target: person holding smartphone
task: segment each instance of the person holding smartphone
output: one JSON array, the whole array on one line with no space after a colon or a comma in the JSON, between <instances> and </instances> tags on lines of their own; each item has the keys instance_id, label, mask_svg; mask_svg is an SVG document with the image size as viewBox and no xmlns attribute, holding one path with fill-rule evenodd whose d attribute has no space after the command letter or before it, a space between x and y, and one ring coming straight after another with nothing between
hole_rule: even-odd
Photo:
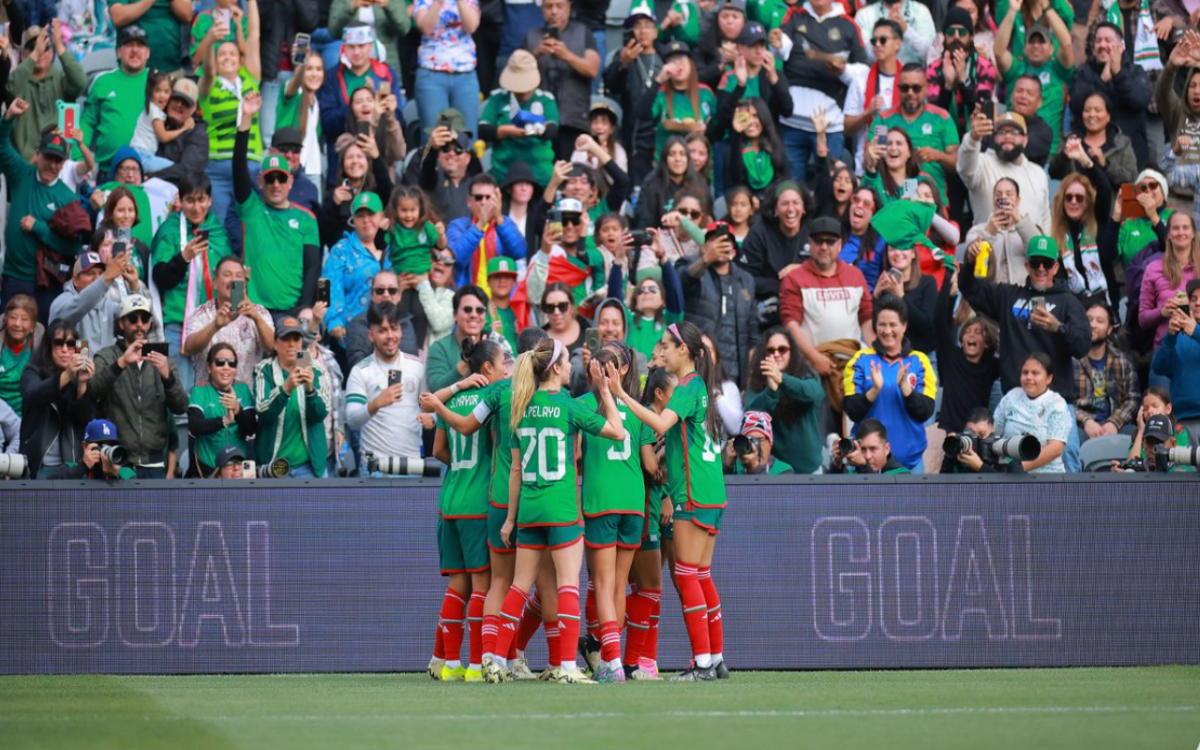
<instances>
[{"instance_id":1,"label":"person holding smartphone","mask_svg":"<svg viewBox=\"0 0 1200 750\"><path fill-rule=\"evenodd\" d=\"M23 36L25 59L9 74L8 89L12 96L24 99L31 104L30 116L19 119L14 125L12 140L15 147L28 162L33 157L40 143L42 128L55 121L59 101L74 102L85 90L87 83L86 75L74 55L67 54L60 22L55 19L49 29L35 27L27 28ZM56 58L60 61L60 65L53 65Z\"/></svg>"},{"instance_id":2,"label":"person holding smartphone","mask_svg":"<svg viewBox=\"0 0 1200 750\"><path fill-rule=\"evenodd\" d=\"M188 411L188 432L192 442L192 454L191 475L209 476L222 467L217 457L224 448L235 447L244 455L248 454L247 440L255 435L257 428L257 417L253 398L249 386L237 380L238 366L237 356L232 344L222 343L210 347L207 357L209 384L195 388L191 393Z\"/></svg>"},{"instance_id":3,"label":"person holding smartphone","mask_svg":"<svg viewBox=\"0 0 1200 750\"><path fill-rule=\"evenodd\" d=\"M324 421L329 414L329 406L322 394L321 381L326 375L322 369L314 366L305 345L305 328L297 318L287 315L280 320L275 345L276 356L262 362L255 368L253 383L254 404L259 417L259 432L256 444L257 462L264 465L283 457L290 465L289 478L323 478L326 474L328 446Z\"/></svg>"},{"instance_id":4,"label":"person holding smartphone","mask_svg":"<svg viewBox=\"0 0 1200 750\"><path fill-rule=\"evenodd\" d=\"M968 244L978 240L990 243L992 249L988 262L988 279L1002 283L1024 284L1027 274L1025 269L1026 249L1032 237L1044 231L1022 209L1022 199L1019 186L1013 179L1005 177L998 180L993 188L993 210L991 216L984 222L977 224L968 231L966 240Z\"/></svg>"}]
</instances>

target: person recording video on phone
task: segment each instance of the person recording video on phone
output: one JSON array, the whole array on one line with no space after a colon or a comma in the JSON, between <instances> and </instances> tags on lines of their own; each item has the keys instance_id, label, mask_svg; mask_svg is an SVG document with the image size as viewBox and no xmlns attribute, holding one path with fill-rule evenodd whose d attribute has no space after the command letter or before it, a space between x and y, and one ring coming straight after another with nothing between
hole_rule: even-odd
<instances>
[{"instance_id":1,"label":"person recording video on phone","mask_svg":"<svg viewBox=\"0 0 1200 750\"><path fill-rule=\"evenodd\" d=\"M1043 231L1023 209L1020 187L1015 180L1005 177L998 180L993 187L993 210L987 220L976 224L968 231L966 240L968 244L978 241L989 243L991 249L987 261L987 279L1000 283L1023 284L1027 278L1026 265L1026 249L1031 239Z\"/></svg>"},{"instance_id":2,"label":"person recording video on phone","mask_svg":"<svg viewBox=\"0 0 1200 750\"><path fill-rule=\"evenodd\" d=\"M259 464L266 464L282 458L290 465L288 476L292 478L320 478L326 476L328 445L325 428L325 419L329 413L329 406L322 395L321 384L325 372L315 366L305 345L305 328L298 318L288 316L281 319L276 332L275 357L263 361L255 368L252 387L258 417L257 460Z\"/></svg>"},{"instance_id":3,"label":"person recording video on phone","mask_svg":"<svg viewBox=\"0 0 1200 750\"><path fill-rule=\"evenodd\" d=\"M115 324L116 342L96 353L94 374L90 388L99 405L98 412L114 422L121 436L118 442L128 455L128 466L132 467L139 479L169 479L168 443L170 432L175 429L172 415L185 414L189 396L184 389L175 363L168 356L167 344L160 342L151 342L149 336L153 319L150 298L134 293L123 300Z\"/></svg>"},{"instance_id":4,"label":"person recording video on phone","mask_svg":"<svg viewBox=\"0 0 1200 750\"><path fill-rule=\"evenodd\" d=\"M116 339L112 321L117 318L123 297L116 280L129 275L126 269L128 258L126 254L114 255L106 263L100 254L103 244L98 248L81 254L76 258L71 279L64 284L62 293L52 303L49 316L52 321L61 320L78 329L79 337L89 342L93 353L113 344ZM135 286L128 294L140 294L140 286ZM103 240L111 248L112 238ZM131 277L136 282L136 273Z\"/></svg>"},{"instance_id":5,"label":"person recording video on phone","mask_svg":"<svg viewBox=\"0 0 1200 750\"><path fill-rule=\"evenodd\" d=\"M197 387L208 383L207 359L210 348L219 344L229 344L234 347L237 361L237 380L246 384L252 381L254 368L275 349L275 330L273 320L267 309L251 300L246 291L246 278L248 270L239 258L227 256L219 260L212 278L214 298L196 307L187 319L182 350L184 355L192 358Z\"/></svg>"}]
</instances>

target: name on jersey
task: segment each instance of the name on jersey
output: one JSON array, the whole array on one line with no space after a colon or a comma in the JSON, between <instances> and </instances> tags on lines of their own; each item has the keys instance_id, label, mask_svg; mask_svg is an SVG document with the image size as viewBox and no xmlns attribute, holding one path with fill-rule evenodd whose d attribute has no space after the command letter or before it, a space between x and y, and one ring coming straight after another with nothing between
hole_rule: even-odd
<instances>
[{"instance_id":1,"label":"name on jersey","mask_svg":"<svg viewBox=\"0 0 1200 750\"><path fill-rule=\"evenodd\" d=\"M480 396L479 393L471 393L467 394L460 394L456 396L453 402L455 405L468 406L474 406L478 404Z\"/></svg>"},{"instance_id":2,"label":"name on jersey","mask_svg":"<svg viewBox=\"0 0 1200 750\"><path fill-rule=\"evenodd\" d=\"M561 418L561 411L559 406L553 406L531 405L525 410L524 418Z\"/></svg>"}]
</instances>

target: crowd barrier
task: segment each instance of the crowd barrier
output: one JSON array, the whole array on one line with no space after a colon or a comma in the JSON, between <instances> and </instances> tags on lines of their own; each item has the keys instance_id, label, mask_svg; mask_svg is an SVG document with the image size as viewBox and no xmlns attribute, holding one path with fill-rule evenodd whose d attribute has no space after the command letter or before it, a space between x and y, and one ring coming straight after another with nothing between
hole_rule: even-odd
<instances>
[{"instance_id":1,"label":"crowd barrier","mask_svg":"<svg viewBox=\"0 0 1200 750\"><path fill-rule=\"evenodd\" d=\"M734 668L858 668L989 667L1200 663L1200 485L1193 477L1083 477L1069 479L903 478L778 478L733 480L713 570L723 598L727 659ZM0 501L0 673L162 673L404 671L423 669L428 660L444 581L436 574L436 481L278 481L244 482L144 482L111 487L76 483L6 483ZM689 654L676 600L668 582L664 596L660 661L666 669L684 664ZM545 652L540 634L530 654L536 668Z\"/></svg>"}]
</instances>

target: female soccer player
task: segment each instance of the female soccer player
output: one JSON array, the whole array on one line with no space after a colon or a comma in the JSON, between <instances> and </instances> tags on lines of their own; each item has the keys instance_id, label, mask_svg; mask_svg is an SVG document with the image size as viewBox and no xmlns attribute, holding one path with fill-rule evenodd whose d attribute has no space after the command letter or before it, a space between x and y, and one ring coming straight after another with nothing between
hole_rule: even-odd
<instances>
[{"instance_id":1,"label":"female soccer player","mask_svg":"<svg viewBox=\"0 0 1200 750\"><path fill-rule=\"evenodd\" d=\"M487 546L488 488L491 477L492 436L484 431L467 436L455 430L444 420L439 420L435 436L433 455L450 467L439 493L439 548L441 573L450 579L443 601L440 626L446 660L441 672L442 681L482 682L482 624L484 600L490 584L490 565ZM506 377L503 350L491 340L475 341L469 337L462 342L462 357L471 373L481 375L491 384ZM475 389L459 392L457 386L451 386L452 395L445 408L457 414L467 415L482 401L483 391ZM469 667L464 670L459 659L463 636L464 609L470 623Z\"/></svg>"},{"instance_id":2,"label":"female soccer player","mask_svg":"<svg viewBox=\"0 0 1200 750\"><path fill-rule=\"evenodd\" d=\"M621 626L625 620L626 586L635 554L641 545L645 519L645 485L643 467L653 473L657 468L653 433L630 414L626 406L618 404L615 409L627 433L622 441L614 441L586 433L582 435L583 460L583 511L585 522L585 543L589 577L589 594L594 591L594 607L599 620L600 663L592 675L598 683L624 682L626 676L621 661ZM600 391L607 385L606 371L617 372L627 392L639 393L639 379L631 350L620 342L612 342L598 351L595 358L602 369L592 371L592 392L578 399L586 408L607 417L606 406L601 403Z\"/></svg>"},{"instance_id":3,"label":"female soccer player","mask_svg":"<svg viewBox=\"0 0 1200 750\"><path fill-rule=\"evenodd\" d=\"M550 338L519 357L513 379L510 419L513 429L508 517L501 531L501 540L507 545L516 533L517 549L514 582L503 603L495 657L484 663L484 676L490 682L504 682L507 678L505 657L522 615L528 591L538 572L544 550L549 549L556 570L559 620L562 624L562 662L553 680L566 683L592 683L576 665L575 656L580 624L578 585L583 550L575 476L574 435L580 431L622 442L626 434L608 386L618 375L602 379L598 362L591 365L595 378L602 381L599 393L605 416L589 411L565 393L570 377L569 353L562 343Z\"/></svg>"},{"instance_id":4,"label":"female soccer player","mask_svg":"<svg viewBox=\"0 0 1200 750\"><path fill-rule=\"evenodd\" d=\"M661 415L642 405L622 388L618 379L610 383L616 395L640 421L658 433L666 435L665 458L667 466L668 492L674 504L675 577L695 662L693 667L671 678L676 681L699 681L728 677L721 652L723 639L720 601L710 570L715 540L719 531L726 499L720 456L718 416L709 399L720 383L699 329L687 321L670 325L663 336L663 355L668 371L680 378L674 394Z\"/></svg>"}]
</instances>

